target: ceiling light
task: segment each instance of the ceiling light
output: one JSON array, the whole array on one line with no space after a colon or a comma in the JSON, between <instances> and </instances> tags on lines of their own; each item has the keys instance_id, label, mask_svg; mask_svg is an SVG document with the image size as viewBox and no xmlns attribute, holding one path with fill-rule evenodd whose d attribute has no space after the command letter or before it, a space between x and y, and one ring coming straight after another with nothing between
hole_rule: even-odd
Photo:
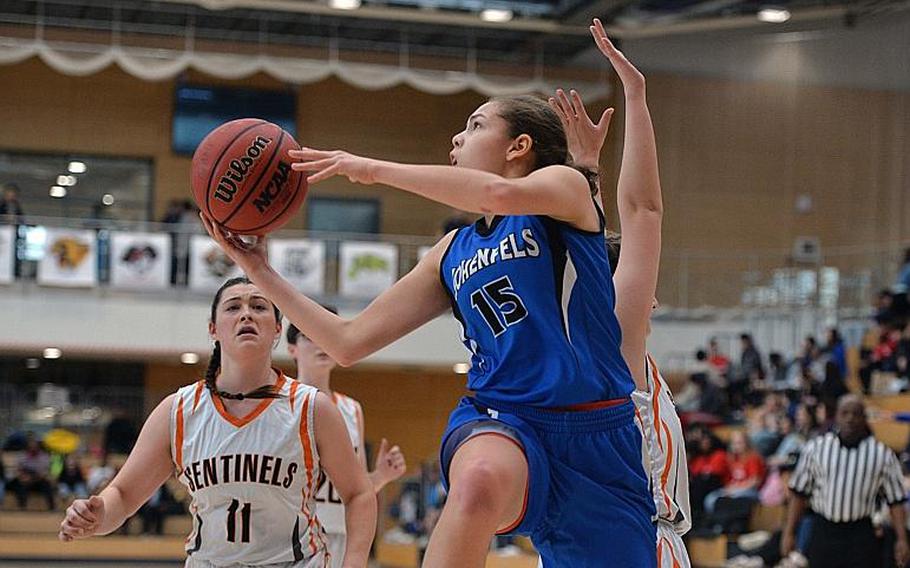
<instances>
[{"instance_id":1,"label":"ceiling light","mask_svg":"<svg viewBox=\"0 0 910 568\"><path fill-rule=\"evenodd\" d=\"M345 10L355 10L361 6L361 0L329 0L329 6L336 9Z\"/></svg>"},{"instance_id":2,"label":"ceiling light","mask_svg":"<svg viewBox=\"0 0 910 568\"><path fill-rule=\"evenodd\" d=\"M59 348L49 347L43 351L43 357L46 359L58 359L62 356L62 352Z\"/></svg>"},{"instance_id":3,"label":"ceiling light","mask_svg":"<svg viewBox=\"0 0 910 568\"><path fill-rule=\"evenodd\" d=\"M191 352L188 352L181 354L180 359L181 363L188 365L193 365L199 363L199 355L195 353Z\"/></svg>"},{"instance_id":4,"label":"ceiling light","mask_svg":"<svg viewBox=\"0 0 910 568\"><path fill-rule=\"evenodd\" d=\"M68 172L75 174L81 174L87 172L87 167L85 163L81 161L71 161L68 165Z\"/></svg>"},{"instance_id":5,"label":"ceiling light","mask_svg":"<svg viewBox=\"0 0 910 568\"><path fill-rule=\"evenodd\" d=\"M25 365L27 369L32 370L38 369L40 366L40 360L34 357L30 357L25 360Z\"/></svg>"},{"instance_id":6,"label":"ceiling light","mask_svg":"<svg viewBox=\"0 0 910 568\"><path fill-rule=\"evenodd\" d=\"M114 204L115 200L113 195L111 194L104 194L102 198L102 203L106 206L110 206Z\"/></svg>"},{"instance_id":7,"label":"ceiling light","mask_svg":"<svg viewBox=\"0 0 910 568\"><path fill-rule=\"evenodd\" d=\"M66 196L67 192L66 188L59 185L55 185L50 188L49 195L54 198L62 198Z\"/></svg>"},{"instance_id":8,"label":"ceiling light","mask_svg":"<svg viewBox=\"0 0 910 568\"><path fill-rule=\"evenodd\" d=\"M74 176L68 175L59 175L56 181L57 185L64 186L73 186L77 184L77 180Z\"/></svg>"},{"instance_id":9,"label":"ceiling light","mask_svg":"<svg viewBox=\"0 0 910 568\"><path fill-rule=\"evenodd\" d=\"M453 371L457 374L466 374L470 371L471 365L470 363L457 363L453 365Z\"/></svg>"},{"instance_id":10,"label":"ceiling light","mask_svg":"<svg viewBox=\"0 0 910 568\"><path fill-rule=\"evenodd\" d=\"M763 8L758 12L757 16L760 21L771 23L782 23L787 21L790 19L791 15L788 10L779 8Z\"/></svg>"},{"instance_id":11,"label":"ceiling light","mask_svg":"<svg viewBox=\"0 0 910 568\"><path fill-rule=\"evenodd\" d=\"M505 9L485 9L480 14L481 19L487 22L503 23L512 20L514 14L511 10Z\"/></svg>"}]
</instances>

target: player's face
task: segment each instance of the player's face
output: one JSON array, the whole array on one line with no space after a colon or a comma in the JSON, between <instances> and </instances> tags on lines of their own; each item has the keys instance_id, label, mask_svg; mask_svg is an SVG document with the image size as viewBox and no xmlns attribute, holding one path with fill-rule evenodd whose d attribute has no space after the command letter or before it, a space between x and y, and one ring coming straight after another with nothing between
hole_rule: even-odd
<instances>
[{"instance_id":1,"label":"player's face","mask_svg":"<svg viewBox=\"0 0 910 568\"><path fill-rule=\"evenodd\" d=\"M305 369L312 369L317 368L331 370L337 365L336 361L310 340L302 335L298 335L297 342L293 345L289 346L289 353L293 356L299 367Z\"/></svg>"},{"instance_id":2,"label":"player's face","mask_svg":"<svg viewBox=\"0 0 910 568\"><path fill-rule=\"evenodd\" d=\"M254 284L240 284L224 290L216 311L216 321L210 325L210 334L221 343L223 349L238 349L255 351L264 350L270 351L281 329L281 324L276 319L273 305L265 297Z\"/></svg>"},{"instance_id":3,"label":"player's face","mask_svg":"<svg viewBox=\"0 0 910 568\"><path fill-rule=\"evenodd\" d=\"M498 114L496 107L497 103L489 102L477 108L468 119L464 130L456 134L452 140L453 148L450 154L450 163L455 166L482 170L494 173L503 173L506 163L506 154L512 144L512 140L508 135L509 130L507 122Z\"/></svg>"}]
</instances>

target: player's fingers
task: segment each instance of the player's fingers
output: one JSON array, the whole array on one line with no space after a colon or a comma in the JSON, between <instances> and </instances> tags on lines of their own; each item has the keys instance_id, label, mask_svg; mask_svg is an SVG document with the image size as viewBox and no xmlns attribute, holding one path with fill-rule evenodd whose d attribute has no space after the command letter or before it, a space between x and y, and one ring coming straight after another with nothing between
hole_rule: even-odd
<instances>
[{"instance_id":1,"label":"player's fingers","mask_svg":"<svg viewBox=\"0 0 910 568\"><path fill-rule=\"evenodd\" d=\"M318 150L301 146L301 150L291 150L287 153L293 158L305 160L315 160L333 156L332 152Z\"/></svg>"},{"instance_id":2,"label":"player's fingers","mask_svg":"<svg viewBox=\"0 0 910 568\"><path fill-rule=\"evenodd\" d=\"M612 118L614 111L612 107L605 110L597 124L595 125L597 128L606 127L608 128Z\"/></svg>"},{"instance_id":3,"label":"player's fingers","mask_svg":"<svg viewBox=\"0 0 910 568\"><path fill-rule=\"evenodd\" d=\"M564 128L567 124L567 117L564 111L557 101L554 97L549 97L548 102L549 106L556 112L564 126Z\"/></svg>"},{"instance_id":4,"label":"player's fingers","mask_svg":"<svg viewBox=\"0 0 910 568\"><path fill-rule=\"evenodd\" d=\"M88 500L77 500L72 503L71 508L84 517L95 520L98 518L97 514L103 507L103 500L93 497Z\"/></svg>"},{"instance_id":5,"label":"player's fingers","mask_svg":"<svg viewBox=\"0 0 910 568\"><path fill-rule=\"evenodd\" d=\"M557 89L557 99L559 103L564 109L568 117L573 119L578 117L577 113L573 107L566 94L562 89Z\"/></svg>"},{"instance_id":6,"label":"player's fingers","mask_svg":"<svg viewBox=\"0 0 910 568\"><path fill-rule=\"evenodd\" d=\"M307 177L308 184L314 184L329 178L337 174L339 167L337 163L313 175Z\"/></svg>"},{"instance_id":7,"label":"player's fingers","mask_svg":"<svg viewBox=\"0 0 910 568\"><path fill-rule=\"evenodd\" d=\"M311 161L297 162L291 165L292 169L298 171L318 171L329 167L338 162L335 157L327 157L325 158Z\"/></svg>"},{"instance_id":8,"label":"player's fingers","mask_svg":"<svg viewBox=\"0 0 910 568\"><path fill-rule=\"evenodd\" d=\"M89 526L81 526L73 522L72 519L66 518L61 526L62 530L67 534L75 536L81 536L84 531Z\"/></svg>"},{"instance_id":9,"label":"player's fingers","mask_svg":"<svg viewBox=\"0 0 910 568\"><path fill-rule=\"evenodd\" d=\"M67 512L68 518L77 518L89 523L97 522L97 515L89 509L86 503L78 501L73 503Z\"/></svg>"},{"instance_id":10,"label":"player's fingers","mask_svg":"<svg viewBox=\"0 0 910 568\"><path fill-rule=\"evenodd\" d=\"M570 91L570 100L573 110L577 116L581 117L584 116L590 122L583 102L579 94L574 89Z\"/></svg>"}]
</instances>

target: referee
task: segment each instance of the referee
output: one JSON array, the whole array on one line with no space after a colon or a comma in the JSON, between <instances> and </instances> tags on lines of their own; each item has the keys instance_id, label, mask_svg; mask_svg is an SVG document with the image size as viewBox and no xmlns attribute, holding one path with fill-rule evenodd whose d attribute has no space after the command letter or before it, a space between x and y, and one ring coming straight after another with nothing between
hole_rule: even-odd
<instances>
[{"instance_id":1,"label":"referee","mask_svg":"<svg viewBox=\"0 0 910 568\"><path fill-rule=\"evenodd\" d=\"M781 554L786 557L794 547L796 527L807 504L815 514L805 552L810 568L879 568L881 564L881 546L875 534L871 519L880 496L888 504L897 539L894 550L898 566L902 567L910 560L903 504L905 500L901 468L895 455L889 448L872 436L866 421L864 402L857 395L845 395L839 399L836 415L836 430L814 439L805 445L790 481L791 496L786 523L781 540Z\"/></svg>"}]
</instances>

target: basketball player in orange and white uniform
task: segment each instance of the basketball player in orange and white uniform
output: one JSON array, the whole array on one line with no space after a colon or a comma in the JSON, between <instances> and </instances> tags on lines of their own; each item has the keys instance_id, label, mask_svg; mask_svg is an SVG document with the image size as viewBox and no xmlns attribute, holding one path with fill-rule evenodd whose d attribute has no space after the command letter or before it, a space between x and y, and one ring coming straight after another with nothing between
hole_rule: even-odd
<instances>
[{"instance_id":1,"label":"basketball player in orange and white uniform","mask_svg":"<svg viewBox=\"0 0 910 568\"><path fill-rule=\"evenodd\" d=\"M690 563L687 551L681 537L691 528L691 513L689 501L688 472L685 445L682 428L669 387L661 375L652 358L647 356L648 391L636 389L631 396L636 406L636 420L643 433L643 464L649 476L657 513L657 559L659 568L690 568Z\"/></svg>"},{"instance_id":2,"label":"basketball player in orange and white uniform","mask_svg":"<svg viewBox=\"0 0 910 568\"><path fill-rule=\"evenodd\" d=\"M285 376L271 366L271 352L281 334L281 316L277 309L245 277L228 280L215 295L208 330L216 345L204 380L184 387L163 400L149 416L125 465L107 488L89 499L76 500L67 510L59 535L64 541L112 532L139 508L174 472L192 496L193 531L186 540L186 567L234 567L327 568L331 562L323 531L314 510L317 481L323 470L331 476L346 507L347 543L342 564L345 568L365 568L376 525L376 503L373 489L348 440L349 436L342 417L328 396Z\"/></svg>"},{"instance_id":3,"label":"basketball player in orange and white uniform","mask_svg":"<svg viewBox=\"0 0 910 568\"><path fill-rule=\"evenodd\" d=\"M645 360L644 384L636 377L636 390L631 394L636 408L636 419L643 436L642 456L644 468L648 475L656 507L657 543L657 564L659 568L689 568L690 562L682 537L691 527L687 462L682 428L670 390L653 360L645 351L645 341L651 330L650 315L657 306L655 295L659 265L662 204L653 131L644 101L645 79L606 38L597 21L593 30L598 47L611 62L622 81L626 101L626 122L623 160L617 190L617 205L626 249L633 251L625 256L620 255L620 241L618 233L607 236L608 255L616 289L616 312L623 334L623 353L630 367L638 366L633 362ZM598 172L600 154L614 109L606 109L596 125L590 118L579 95L573 90L568 96L560 89L548 102L559 116L566 132L569 151L576 165ZM631 153L628 148L637 148L637 152ZM633 168L636 176L628 174Z\"/></svg>"},{"instance_id":4,"label":"basketball player in orange and white uniform","mask_svg":"<svg viewBox=\"0 0 910 568\"><path fill-rule=\"evenodd\" d=\"M289 354L294 358L297 366L297 378L301 383L315 388L329 396L343 417L353 447L364 470L367 470L364 432L365 428L362 406L357 400L333 390L330 385L331 373L337 364L332 358L300 332L294 325L289 324L286 334ZM332 556L332 567L341 567L340 560L346 543L345 507L331 479L322 475L318 481L316 496L316 513L326 533L328 549ZM382 439L373 470L368 475L375 492L379 493L386 484L399 478L406 472L405 458L398 446L389 448L388 440Z\"/></svg>"}]
</instances>

